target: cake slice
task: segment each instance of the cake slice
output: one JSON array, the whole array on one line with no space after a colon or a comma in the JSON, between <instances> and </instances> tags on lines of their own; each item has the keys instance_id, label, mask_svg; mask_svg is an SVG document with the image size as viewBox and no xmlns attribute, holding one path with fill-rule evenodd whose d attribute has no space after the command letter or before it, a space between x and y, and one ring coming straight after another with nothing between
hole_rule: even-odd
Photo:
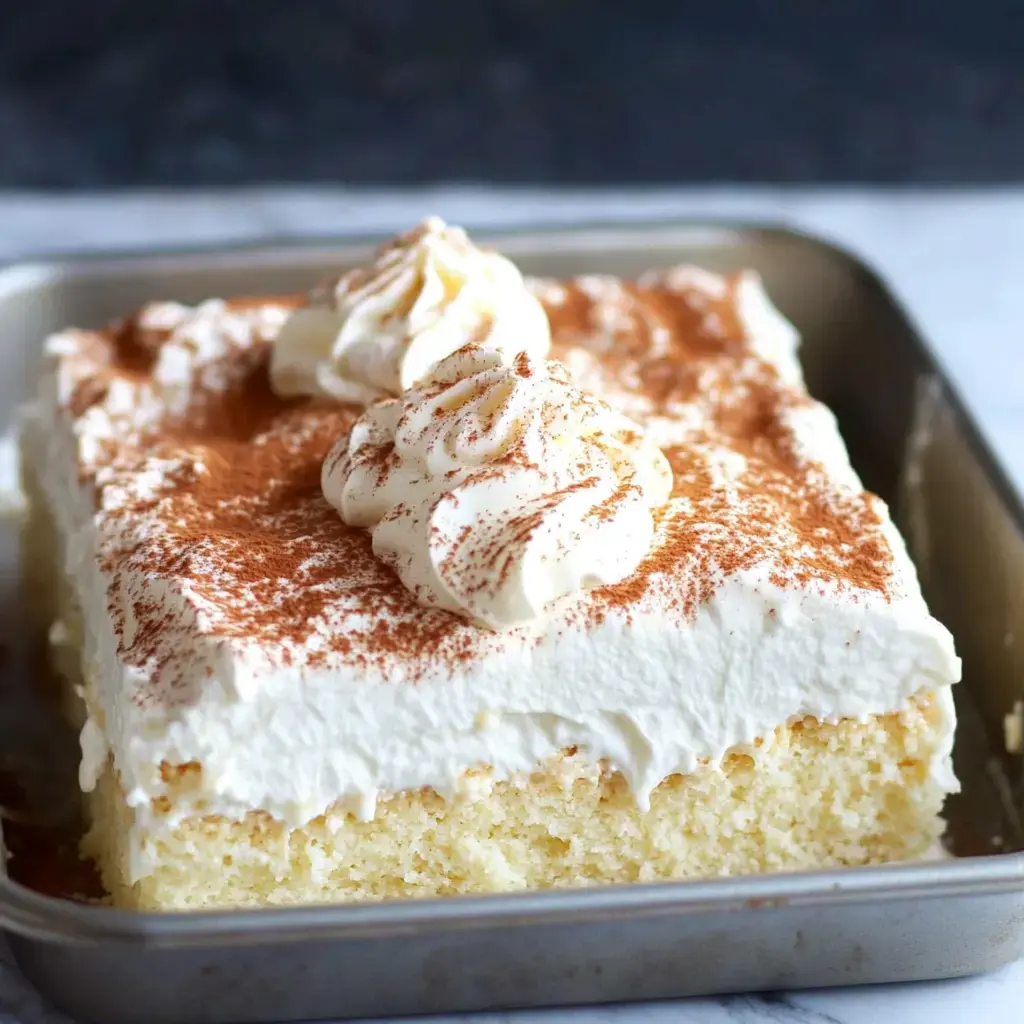
<instances>
[{"instance_id":1,"label":"cake slice","mask_svg":"<svg viewBox=\"0 0 1024 1024\"><path fill-rule=\"evenodd\" d=\"M31 513L31 581L79 666L84 708L82 783L92 824L85 844L119 906L183 909L491 892L865 864L920 857L940 836L943 797L957 788L949 760L955 723L950 688L960 675L951 637L928 613L904 546L881 500L863 491L829 412L807 395L796 356L797 338L750 273L724 277L681 267L629 282L606 278L524 282L512 266L432 220L293 310L280 300L152 305L110 330L66 332L50 340L39 395L21 433Z\"/></svg>"}]
</instances>

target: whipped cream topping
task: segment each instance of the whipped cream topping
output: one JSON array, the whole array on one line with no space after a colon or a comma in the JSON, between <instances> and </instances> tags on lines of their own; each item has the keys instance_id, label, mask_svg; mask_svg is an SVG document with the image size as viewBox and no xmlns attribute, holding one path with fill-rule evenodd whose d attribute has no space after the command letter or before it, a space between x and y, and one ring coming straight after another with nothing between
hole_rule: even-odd
<instances>
[{"instance_id":1,"label":"whipped cream topping","mask_svg":"<svg viewBox=\"0 0 1024 1024\"><path fill-rule=\"evenodd\" d=\"M532 278L527 285L546 307L554 336L553 357L565 362L575 383L595 393L642 425L660 446L684 443L703 432L722 402L742 393L748 380L756 386L768 367L776 374L776 383L801 394L804 380L798 358L799 335L772 304L757 273L747 269L729 277L686 265L645 273L635 282L608 275L589 274L562 280Z\"/></svg>"},{"instance_id":2,"label":"whipped cream topping","mask_svg":"<svg viewBox=\"0 0 1024 1024\"><path fill-rule=\"evenodd\" d=\"M107 462L112 448L176 419L196 413L196 402L206 394L222 395L243 385L288 317L288 306L281 302L210 299L192 308L176 302L150 302L117 329L125 345L111 347L103 332L71 329L48 338L44 350L53 367L57 401L73 414L72 429L77 437L79 468L89 472Z\"/></svg>"},{"instance_id":3,"label":"whipped cream topping","mask_svg":"<svg viewBox=\"0 0 1024 1024\"><path fill-rule=\"evenodd\" d=\"M641 428L571 383L563 366L521 353L509 367L497 351L469 344L440 363L418 388L372 406L330 453L321 471L324 495L349 525L372 529L374 551L424 605L456 612L498 630L520 625L539 617L552 601L594 587L617 583L631 574L650 550L654 535L653 509L666 503L672 488L672 472L662 452L645 438Z\"/></svg>"},{"instance_id":4,"label":"whipped cream topping","mask_svg":"<svg viewBox=\"0 0 1024 1024\"><path fill-rule=\"evenodd\" d=\"M312 295L308 307L295 311L280 335L272 356L271 381L281 395L327 395L341 400L367 403L388 394L396 395L416 384L439 362L470 341L493 349L509 360L521 351L542 359L550 346L550 332L544 309L527 288L517 268L502 255L477 248L460 228L448 226L438 218L428 218L416 229L379 249L372 264L347 272L330 289Z\"/></svg>"}]
</instances>

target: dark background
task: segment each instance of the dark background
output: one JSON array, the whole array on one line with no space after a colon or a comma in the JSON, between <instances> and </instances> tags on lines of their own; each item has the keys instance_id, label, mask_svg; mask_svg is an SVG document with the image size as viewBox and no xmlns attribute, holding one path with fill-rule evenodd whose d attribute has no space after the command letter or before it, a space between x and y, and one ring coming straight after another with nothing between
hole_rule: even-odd
<instances>
[{"instance_id":1,"label":"dark background","mask_svg":"<svg viewBox=\"0 0 1024 1024\"><path fill-rule=\"evenodd\" d=\"M864 182L978 183L1024 181L1024 3L1007 0L772 0L697 4L607 0L373 0L346 3L302 0L0 0L0 187L81 188L296 183L396 184L455 180L503 183Z\"/></svg>"}]
</instances>

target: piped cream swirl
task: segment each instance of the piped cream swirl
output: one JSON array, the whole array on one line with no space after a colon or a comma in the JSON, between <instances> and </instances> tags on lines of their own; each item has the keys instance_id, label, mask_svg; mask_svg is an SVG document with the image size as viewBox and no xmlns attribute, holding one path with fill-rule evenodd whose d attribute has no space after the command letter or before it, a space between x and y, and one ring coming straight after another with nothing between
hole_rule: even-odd
<instances>
[{"instance_id":1,"label":"piped cream swirl","mask_svg":"<svg viewBox=\"0 0 1024 1024\"><path fill-rule=\"evenodd\" d=\"M372 264L347 272L335 284L312 295L307 306L293 312L272 350L270 374L274 388L283 395L324 394L341 400L368 403L389 394L396 395L417 383L439 362L471 340L497 351L510 361L521 350L542 359L550 347L550 328L543 307L527 288L518 269L502 255L477 248L460 228L448 226L438 218L428 218L413 230L379 249Z\"/></svg>"},{"instance_id":2,"label":"piped cream swirl","mask_svg":"<svg viewBox=\"0 0 1024 1024\"><path fill-rule=\"evenodd\" d=\"M654 536L653 509L668 501L673 479L665 454L645 437L641 428L571 383L563 365L520 354L509 366L495 350L469 344L443 361L419 387L371 406L324 460L322 491L347 524L372 530L374 552L424 605L447 609L500 631L540 618L550 603L587 588L617 583L632 574L650 550Z\"/></svg>"}]
</instances>

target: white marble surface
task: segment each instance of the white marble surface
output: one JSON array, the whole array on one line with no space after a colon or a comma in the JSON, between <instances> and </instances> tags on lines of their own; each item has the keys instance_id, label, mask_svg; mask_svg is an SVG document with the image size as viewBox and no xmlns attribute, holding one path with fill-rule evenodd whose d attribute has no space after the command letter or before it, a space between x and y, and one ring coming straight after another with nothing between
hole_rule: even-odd
<instances>
[{"instance_id":1,"label":"white marble surface","mask_svg":"<svg viewBox=\"0 0 1024 1024\"><path fill-rule=\"evenodd\" d=\"M913 193L744 190L544 193L460 188L417 192L259 191L220 194L46 197L0 193L0 261L45 253L153 246L167 247L398 228L430 211L473 227L605 219L658 219L689 216L784 222L832 239L861 255L889 281L933 346L1020 490L1024 491L1024 349L1020 343L1022 282L1024 277L1024 190ZM958 1024L963 1021L1006 1022L1020 1020L1024 998L1024 961L990 975L955 981L757 997L738 997L595 1009L460 1017L460 1023L570 1021L576 1024L660 1024L666 1022L828 1024ZM0 951L0 1023L43 1024L60 1020L19 977L4 951Z\"/></svg>"}]
</instances>

